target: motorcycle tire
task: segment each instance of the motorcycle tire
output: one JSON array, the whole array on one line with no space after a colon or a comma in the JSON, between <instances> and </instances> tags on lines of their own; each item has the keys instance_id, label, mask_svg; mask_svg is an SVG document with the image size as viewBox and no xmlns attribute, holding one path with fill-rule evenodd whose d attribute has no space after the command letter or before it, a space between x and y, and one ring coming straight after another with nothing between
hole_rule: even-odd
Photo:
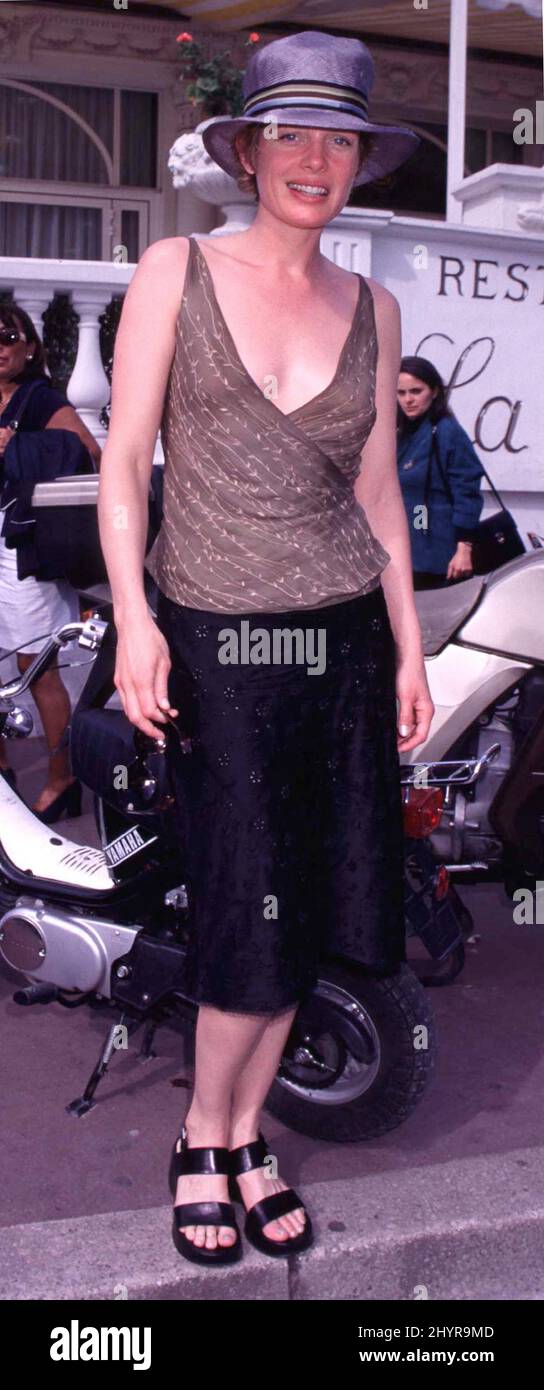
<instances>
[{"instance_id":1,"label":"motorcycle tire","mask_svg":"<svg viewBox=\"0 0 544 1390\"><path fill-rule=\"evenodd\" d=\"M292 1130L330 1142L347 1143L373 1139L401 1125L416 1107L430 1080L436 1059L437 1045L434 1015L424 989L409 965L403 963L395 975L379 978L350 963L325 963L311 999L297 1011L276 1078L265 1100L265 1108Z\"/></svg>"}]
</instances>

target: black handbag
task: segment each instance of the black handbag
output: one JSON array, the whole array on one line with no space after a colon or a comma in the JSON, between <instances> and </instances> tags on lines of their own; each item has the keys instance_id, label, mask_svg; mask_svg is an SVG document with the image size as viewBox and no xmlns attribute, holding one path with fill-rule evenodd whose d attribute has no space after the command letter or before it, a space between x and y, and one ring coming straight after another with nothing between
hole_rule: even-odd
<instances>
[{"instance_id":1,"label":"black handbag","mask_svg":"<svg viewBox=\"0 0 544 1390\"><path fill-rule=\"evenodd\" d=\"M487 574L526 552L514 518L505 506L495 486L480 459L480 465L499 504L500 510L480 521L475 529L472 545L472 565L474 574ZM424 499L427 506L433 457L435 456L444 487L450 502L453 506L453 495L440 458L437 436L437 425L433 424L432 439L424 490Z\"/></svg>"}]
</instances>

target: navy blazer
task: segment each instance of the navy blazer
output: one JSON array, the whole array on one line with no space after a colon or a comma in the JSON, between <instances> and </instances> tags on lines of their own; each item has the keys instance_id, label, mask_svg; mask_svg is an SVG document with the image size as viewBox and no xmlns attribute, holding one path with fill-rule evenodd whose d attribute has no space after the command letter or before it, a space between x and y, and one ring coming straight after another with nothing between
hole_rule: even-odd
<instances>
[{"instance_id":1,"label":"navy blazer","mask_svg":"<svg viewBox=\"0 0 544 1390\"><path fill-rule=\"evenodd\" d=\"M413 570L444 574L460 539L470 539L476 529L483 506L481 483L484 472L468 434L454 417L444 416L438 421L435 438L435 455L432 461L428 505L427 530L422 525L425 481L432 442L432 422L426 413L418 428L398 440L397 453L398 474L408 518ZM453 501L448 496L436 458L436 450L439 454L441 469L447 478Z\"/></svg>"}]
</instances>

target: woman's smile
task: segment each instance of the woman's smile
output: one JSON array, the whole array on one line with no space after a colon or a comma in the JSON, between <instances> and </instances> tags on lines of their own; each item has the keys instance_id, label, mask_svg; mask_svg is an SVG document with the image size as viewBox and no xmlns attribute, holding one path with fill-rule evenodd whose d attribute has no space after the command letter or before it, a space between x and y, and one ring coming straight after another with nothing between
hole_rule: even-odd
<instances>
[{"instance_id":1,"label":"woman's smile","mask_svg":"<svg viewBox=\"0 0 544 1390\"><path fill-rule=\"evenodd\" d=\"M327 197L329 192L328 188L321 184L313 184L309 182L298 182L290 181L287 185L291 191L297 194L297 196L307 199L314 199Z\"/></svg>"}]
</instances>

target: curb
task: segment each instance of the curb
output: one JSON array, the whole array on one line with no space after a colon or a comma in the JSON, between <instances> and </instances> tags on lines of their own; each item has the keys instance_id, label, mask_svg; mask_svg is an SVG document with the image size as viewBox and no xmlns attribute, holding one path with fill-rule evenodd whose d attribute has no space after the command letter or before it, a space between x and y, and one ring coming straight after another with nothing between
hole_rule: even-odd
<instances>
[{"instance_id":1,"label":"curb","mask_svg":"<svg viewBox=\"0 0 544 1390\"><path fill-rule=\"evenodd\" d=\"M313 1184L305 1193L315 1230L315 1246L300 1256L273 1260L257 1252L244 1240L244 1258L238 1265L203 1270L178 1256L172 1243L170 1209L165 1207L117 1212L9 1227L0 1231L0 1299L46 1301L203 1300L207 1301L284 1300L540 1300L544 1298L544 1150L536 1147L343 1181Z\"/></svg>"}]
</instances>

